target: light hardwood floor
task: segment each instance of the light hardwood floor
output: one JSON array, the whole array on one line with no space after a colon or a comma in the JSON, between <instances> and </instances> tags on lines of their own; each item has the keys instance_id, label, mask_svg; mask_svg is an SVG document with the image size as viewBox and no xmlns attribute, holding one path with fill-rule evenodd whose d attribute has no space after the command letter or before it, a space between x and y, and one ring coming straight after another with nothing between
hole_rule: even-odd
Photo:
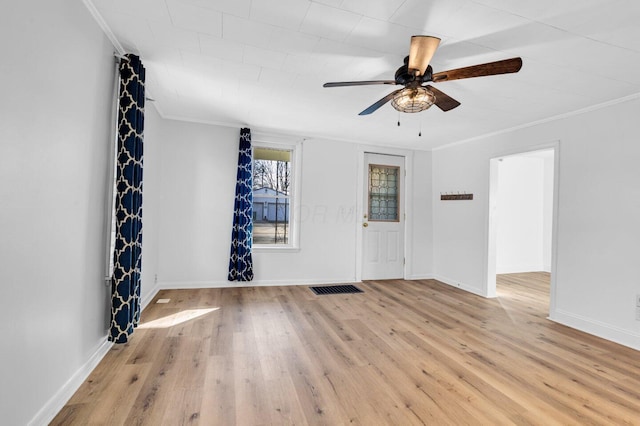
<instances>
[{"instance_id":1,"label":"light hardwood floor","mask_svg":"<svg viewBox=\"0 0 640 426\"><path fill-rule=\"evenodd\" d=\"M214 425L348 425L463 425L640 424L640 352L547 321L549 278L545 273L499 275L498 299L484 299L434 281L370 281L362 284L363 294L316 296L305 286L161 291L156 298L171 298L169 304L152 304L143 312L141 325L128 344L115 346L53 421L53 425L118 424L178 425L187 424Z\"/></svg>"}]
</instances>

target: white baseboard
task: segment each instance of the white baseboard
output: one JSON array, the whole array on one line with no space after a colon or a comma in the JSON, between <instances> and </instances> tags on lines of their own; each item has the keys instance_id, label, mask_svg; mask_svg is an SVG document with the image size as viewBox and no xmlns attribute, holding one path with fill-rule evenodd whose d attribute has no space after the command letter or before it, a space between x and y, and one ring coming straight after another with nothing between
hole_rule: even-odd
<instances>
[{"instance_id":1,"label":"white baseboard","mask_svg":"<svg viewBox=\"0 0 640 426\"><path fill-rule=\"evenodd\" d=\"M107 335L104 340L90 357L56 393L40 410L29 423L30 426L48 425L80 387L99 363L112 347L113 343L108 341ZM160 289L156 284L147 297L141 300L141 310L143 310L153 299Z\"/></svg>"},{"instance_id":2,"label":"white baseboard","mask_svg":"<svg viewBox=\"0 0 640 426\"><path fill-rule=\"evenodd\" d=\"M475 287L470 286L457 280L456 280L435 274L433 278L434 279L448 285L452 286L477 295L485 298L490 297L484 293L482 289L479 289Z\"/></svg>"},{"instance_id":3,"label":"white baseboard","mask_svg":"<svg viewBox=\"0 0 640 426\"><path fill-rule=\"evenodd\" d=\"M413 274L415 275L410 275L405 278L405 279L410 280L426 280L435 279L433 275L434 274L422 274L424 275L418 274Z\"/></svg>"},{"instance_id":4,"label":"white baseboard","mask_svg":"<svg viewBox=\"0 0 640 426\"><path fill-rule=\"evenodd\" d=\"M533 265L508 265L496 266L496 273L499 274L521 273L530 272L537 272L546 270L544 266L539 264Z\"/></svg>"},{"instance_id":5,"label":"white baseboard","mask_svg":"<svg viewBox=\"0 0 640 426\"><path fill-rule=\"evenodd\" d=\"M312 285L335 284L354 283L356 279L350 278L348 279L314 279L310 280L300 279L274 280L255 280L247 282L229 281L163 281L157 283L160 290L185 289L210 288L225 288L248 287L279 286Z\"/></svg>"},{"instance_id":6,"label":"white baseboard","mask_svg":"<svg viewBox=\"0 0 640 426\"><path fill-rule=\"evenodd\" d=\"M157 282L155 282L153 286L149 292L147 296L141 299L141 311L143 311L153 300L157 294L160 290L161 289Z\"/></svg>"},{"instance_id":7,"label":"white baseboard","mask_svg":"<svg viewBox=\"0 0 640 426\"><path fill-rule=\"evenodd\" d=\"M108 341L106 337L93 354L54 395L39 411L28 424L31 426L47 426L60 411L88 377L95 368L112 347L113 343Z\"/></svg>"},{"instance_id":8,"label":"white baseboard","mask_svg":"<svg viewBox=\"0 0 640 426\"><path fill-rule=\"evenodd\" d=\"M212 281L161 281L157 283L155 291L151 297L151 299L156 295L159 290L188 289L209 288L224 288L247 287L276 286L314 285L324 285L352 283L358 282L353 277L346 279L298 279L276 280L255 280L248 282ZM434 275L428 274L426 275L412 275L404 278L408 280L422 280L435 279Z\"/></svg>"},{"instance_id":9,"label":"white baseboard","mask_svg":"<svg viewBox=\"0 0 640 426\"><path fill-rule=\"evenodd\" d=\"M576 329L631 348L636 350L640 350L640 334L578 315L568 312L560 310L556 310L550 313L549 319L560 324Z\"/></svg>"},{"instance_id":10,"label":"white baseboard","mask_svg":"<svg viewBox=\"0 0 640 426\"><path fill-rule=\"evenodd\" d=\"M279 286L287 286L326 285L352 283L357 283L356 279L350 278L348 279L298 279L276 280L255 280L248 282L210 281L164 281L158 282L154 293L149 299L153 299L159 290L190 289L209 288L225 288L248 287ZM432 274L427 275L412 275L406 278L408 280L421 280L436 279Z\"/></svg>"}]
</instances>

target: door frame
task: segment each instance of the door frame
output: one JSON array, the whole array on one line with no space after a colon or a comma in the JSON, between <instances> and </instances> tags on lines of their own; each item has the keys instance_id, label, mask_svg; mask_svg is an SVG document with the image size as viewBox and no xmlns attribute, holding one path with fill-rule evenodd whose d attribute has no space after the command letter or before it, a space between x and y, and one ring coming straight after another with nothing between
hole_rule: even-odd
<instances>
[{"instance_id":1,"label":"door frame","mask_svg":"<svg viewBox=\"0 0 640 426\"><path fill-rule=\"evenodd\" d=\"M400 205L405 216L403 232L404 236L403 254L405 261L403 268L403 280L411 275L412 261L412 257L408 248L413 246L412 232L413 226L412 202L413 184L413 172L412 168L413 158L413 152L408 150L377 148L371 149L360 148L358 151L358 163L356 169L357 176L356 181L356 212L354 225L356 234L355 263L355 282L362 282L362 274L364 257L363 240L363 229L362 225L364 213L366 209L364 205L365 193L365 154L387 155L404 158L405 182L404 187L401 191L403 195Z\"/></svg>"},{"instance_id":2,"label":"door frame","mask_svg":"<svg viewBox=\"0 0 640 426\"><path fill-rule=\"evenodd\" d=\"M496 272L497 250L496 246L497 232L497 221L495 210L497 200L498 178L498 162L500 158L525 154L537 151L549 150L553 151L553 202L552 217L551 258L550 301L549 310L550 314L555 311L556 297L557 255L559 200L560 166L560 141L558 140L550 143L506 151L489 159L489 192L486 207L487 216L486 231L486 238L484 294L488 298L496 297Z\"/></svg>"}]
</instances>

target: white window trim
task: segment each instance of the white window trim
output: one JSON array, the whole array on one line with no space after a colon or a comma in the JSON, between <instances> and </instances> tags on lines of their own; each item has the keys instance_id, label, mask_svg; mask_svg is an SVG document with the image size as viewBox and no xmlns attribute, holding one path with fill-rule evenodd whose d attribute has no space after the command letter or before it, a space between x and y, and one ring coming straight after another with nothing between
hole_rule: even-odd
<instances>
[{"instance_id":1,"label":"white window trim","mask_svg":"<svg viewBox=\"0 0 640 426\"><path fill-rule=\"evenodd\" d=\"M292 172L291 183L289 221L289 244L252 244L252 252L286 252L299 251L300 211L301 211L300 194L302 143L301 141L293 142L284 142L274 141L272 137L266 136L252 137L252 147L268 148L284 150L291 150L291 170Z\"/></svg>"}]
</instances>

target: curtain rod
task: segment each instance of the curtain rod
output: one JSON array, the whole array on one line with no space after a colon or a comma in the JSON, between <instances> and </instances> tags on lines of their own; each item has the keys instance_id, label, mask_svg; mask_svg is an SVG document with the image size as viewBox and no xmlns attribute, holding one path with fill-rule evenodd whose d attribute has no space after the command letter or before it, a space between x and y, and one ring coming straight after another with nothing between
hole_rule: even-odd
<instances>
[{"instance_id":1,"label":"curtain rod","mask_svg":"<svg viewBox=\"0 0 640 426\"><path fill-rule=\"evenodd\" d=\"M128 62L129 62L129 58L116 52L113 53L113 54L115 58ZM150 97L145 97L145 100L151 102L155 102L155 99Z\"/></svg>"}]
</instances>

